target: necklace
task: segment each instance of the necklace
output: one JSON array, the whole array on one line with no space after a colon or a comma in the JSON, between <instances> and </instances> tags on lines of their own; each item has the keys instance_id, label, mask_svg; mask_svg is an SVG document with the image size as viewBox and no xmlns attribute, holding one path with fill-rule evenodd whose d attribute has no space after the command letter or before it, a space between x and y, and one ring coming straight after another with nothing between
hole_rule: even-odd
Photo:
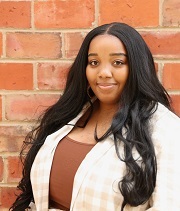
<instances>
[{"instance_id":1,"label":"necklace","mask_svg":"<svg viewBox=\"0 0 180 211\"><path fill-rule=\"evenodd\" d=\"M110 128L99 138L98 139L97 132L97 122L95 127L94 134L94 138L97 142L101 141L109 135L111 134L111 125Z\"/></svg>"}]
</instances>

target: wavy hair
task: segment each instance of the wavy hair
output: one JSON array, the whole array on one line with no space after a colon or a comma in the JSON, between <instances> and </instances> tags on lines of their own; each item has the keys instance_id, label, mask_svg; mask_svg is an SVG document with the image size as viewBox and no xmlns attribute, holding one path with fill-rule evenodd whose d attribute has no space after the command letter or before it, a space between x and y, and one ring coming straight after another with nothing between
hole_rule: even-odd
<instances>
[{"instance_id":1,"label":"wavy hair","mask_svg":"<svg viewBox=\"0 0 180 211\"><path fill-rule=\"evenodd\" d=\"M157 77L153 57L147 45L139 33L133 28L123 23L110 23L98 27L90 31L85 38L78 53L78 54L70 68L65 89L63 94L55 104L46 110L39 122L39 126L30 132L26 138L20 155L23 161L23 176L17 187L20 191L20 193L10 209L14 211L24 211L28 206L30 202L34 200L33 197L30 175L31 168L36 155L48 135L56 131L65 125L71 120L76 117L86 103L90 102L92 111L93 106L87 94L88 83L86 77L86 68L88 61L88 50L92 39L99 35L107 34L115 36L124 44L127 52L129 68L129 75L123 91L119 100L120 108L115 115L110 128L104 136L98 139L96 135L96 141L101 141L111 133L114 135L114 142L117 155L121 161L125 162L126 166L126 172L119 184L119 188L124 198L121 211L126 204L133 206L137 206L146 202L154 191L156 180L157 167L154 147L152 142L149 124L152 114L156 111L158 102L170 109L170 99L168 94L159 81ZM134 148L138 152L141 158L141 164L133 156L133 152ZM124 146L124 155L119 154L119 145L121 142ZM29 148L27 153L24 157L24 151ZM124 128L126 131L126 135L123 135Z\"/></svg>"}]
</instances>

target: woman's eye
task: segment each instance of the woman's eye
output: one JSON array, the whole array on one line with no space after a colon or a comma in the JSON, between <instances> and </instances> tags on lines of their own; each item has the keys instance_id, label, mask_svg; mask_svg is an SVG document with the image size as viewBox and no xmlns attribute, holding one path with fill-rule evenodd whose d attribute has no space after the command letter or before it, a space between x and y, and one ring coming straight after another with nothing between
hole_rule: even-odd
<instances>
[{"instance_id":1,"label":"woman's eye","mask_svg":"<svg viewBox=\"0 0 180 211\"><path fill-rule=\"evenodd\" d=\"M124 62L120 60L117 60L113 62L113 65L118 66L125 64L124 63Z\"/></svg>"},{"instance_id":2,"label":"woman's eye","mask_svg":"<svg viewBox=\"0 0 180 211\"><path fill-rule=\"evenodd\" d=\"M92 66L97 66L98 65L98 61L94 60L93 60L88 63Z\"/></svg>"}]
</instances>

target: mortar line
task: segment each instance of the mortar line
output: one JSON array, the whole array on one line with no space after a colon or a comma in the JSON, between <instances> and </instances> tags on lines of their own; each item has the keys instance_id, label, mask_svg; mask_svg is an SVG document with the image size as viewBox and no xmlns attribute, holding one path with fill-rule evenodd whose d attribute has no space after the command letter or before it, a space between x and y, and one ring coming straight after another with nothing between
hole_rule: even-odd
<instances>
[{"instance_id":1,"label":"mortar line","mask_svg":"<svg viewBox=\"0 0 180 211\"><path fill-rule=\"evenodd\" d=\"M3 44L2 53L2 57L0 58L6 58L6 33L4 30L2 33L2 46Z\"/></svg>"},{"instance_id":2,"label":"mortar line","mask_svg":"<svg viewBox=\"0 0 180 211\"><path fill-rule=\"evenodd\" d=\"M159 0L159 26L163 27L163 0Z\"/></svg>"},{"instance_id":3,"label":"mortar line","mask_svg":"<svg viewBox=\"0 0 180 211\"><path fill-rule=\"evenodd\" d=\"M65 32L63 33L74 32L89 32L90 28L72 28L70 29L66 28L50 29L35 29L37 28L31 29L23 29L11 28L7 28L5 29L0 29L1 32L7 32L12 33L17 32L15 33L22 32L28 32L45 33L58 33ZM135 27L136 30L141 31L169 31L180 32L180 27L175 26L170 28L166 26L161 26L157 27ZM96 14L96 16L98 15L100 14ZM96 18L97 20L97 17Z\"/></svg>"},{"instance_id":4,"label":"mortar line","mask_svg":"<svg viewBox=\"0 0 180 211\"><path fill-rule=\"evenodd\" d=\"M5 115L6 110L5 107L6 103L6 99L4 94L1 94L2 104L2 120L0 121L5 121L6 119L6 113Z\"/></svg>"},{"instance_id":5,"label":"mortar line","mask_svg":"<svg viewBox=\"0 0 180 211\"><path fill-rule=\"evenodd\" d=\"M99 0L94 0L95 8L95 18L94 27L97 27L99 24Z\"/></svg>"},{"instance_id":6,"label":"mortar line","mask_svg":"<svg viewBox=\"0 0 180 211\"><path fill-rule=\"evenodd\" d=\"M38 82L36 81L38 81L37 77L39 76L37 76L38 72L37 74L37 68L38 64L37 63L33 63L33 88L34 90L38 90Z\"/></svg>"},{"instance_id":7,"label":"mortar line","mask_svg":"<svg viewBox=\"0 0 180 211\"><path fill-rule=\"evenodd\" d=\"M34 33L35 31L34 18L34 0L31 0L31 28Z\"/></svg>"}]
</instances>

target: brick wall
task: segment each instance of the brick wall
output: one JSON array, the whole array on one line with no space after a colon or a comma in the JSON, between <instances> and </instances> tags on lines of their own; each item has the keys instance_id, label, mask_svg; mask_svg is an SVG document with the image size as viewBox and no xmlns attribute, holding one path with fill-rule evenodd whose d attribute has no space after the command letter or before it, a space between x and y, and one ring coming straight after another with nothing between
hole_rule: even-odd
<instances>
[{"instance_id":1,"label":"brick wall","mask_svg":"<svg viewBox=\"0 0 180 211\"><path fill-rule=\"evenodd\" d=\"M94 27L108 22L117 21L125 22L135 27L141 33L148 44L154 56L158 71L158 77L172 97L175 110L180 116L180 30L179 26L180 16L179 10L180 6L179 0L128 0L124 1L116 0L60 0L56 1L48 0L38 0L34 1L26 0L1 0L0 3L0 210L6 211L14 199L14 191L21 174L21 166L18 159L20 148L25 135L40 113L48 106L54 103L63 89L66 79L67 70L76 54L83 39L87 32Z\"/></svg>"}]
</instances>

